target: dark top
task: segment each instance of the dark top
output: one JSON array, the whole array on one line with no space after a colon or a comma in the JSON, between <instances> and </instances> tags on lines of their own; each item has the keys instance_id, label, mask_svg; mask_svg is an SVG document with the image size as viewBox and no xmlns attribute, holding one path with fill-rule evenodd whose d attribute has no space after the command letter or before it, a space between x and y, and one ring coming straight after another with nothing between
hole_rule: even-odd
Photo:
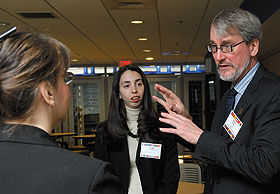
<instances>
[{"instance_id":1,"label":"dark top","mask_svg":"<svg viewBox=\"0 0 280 194\"><path fill-rule=\"evenodd\" d=\"M279 193L280 173L280 81L279 77L269 72L261 64L260 66L238 103L234 111L243 124L235 140L231 139L223 127L225 120L224 116L226 99L229 93L229 89L224 95L218 107L213 120L211 130L203 133L199 139L194 152L194 157L208 163L207 174L205 182L205 194L213 194L274 194Z\"/></svg>"},{"instance_id":2,"label":"dark top","mask_svg":"<svg viewBox=\"0 0 280 194\"><path fill-rule=\"evenodd\" d=\"M139 174L143 192L145 194L176 194L178 186L180 175L178 159L177 143L173 140L173 136L169 135L161 135L159 139L148 143L158 143L162 145L161 152L161 159L156 159L146 158L140 157L141 145L142 142L147 142L140 138L137 150L136 157L136 164ZM127 194L130 180L129 172L130 168L129 149L128 147L127 138L121 140L114 143L106 144L102 144L100 132L97 133L97 137L95 145L95 157L111 163L115 168L118 176Z\"/></svg>"},{"instance_id":3,"label":"dark top","mask_svg":"<svg viewBox=\"0 0 280 194\"><path fill-rule=\"evenodd\" d=\"M114 175L114 171L111 165L102 161L84 156L59 147L52 137L44 131L35 127L24 125L0 125L0 193L7 194L23 193L24 194L71 194L69 193L78 194L118 194L123 193L118 178ZM3 133L4 128L14 126L14 132L10 134Z\"/></svg>"}]
</instances>

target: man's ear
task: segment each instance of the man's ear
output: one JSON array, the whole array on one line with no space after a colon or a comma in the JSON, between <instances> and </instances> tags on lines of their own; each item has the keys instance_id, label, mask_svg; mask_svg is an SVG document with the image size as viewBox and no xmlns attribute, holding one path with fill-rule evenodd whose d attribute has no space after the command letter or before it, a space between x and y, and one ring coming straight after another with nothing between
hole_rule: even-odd
<instances>
[{"instance_id":1,"label":"man's ear","mask_svg":"<svg viewBox=\"0 0 280 194\"><path fill-rule=\"evenodd\" d=\"M259 39L255 38L249 43L249 46L251 50L251 56L256 56L259 50L259 45L260 43Z\"/></svg>"},{"instance_id":2,"label":"man's ear","mask_svg":"<svg viewBox=\"0 0 280 194\"><path fill-rule=\"evenodd\" d=\"M56 105L55 104L54 97L54 93L55 95L54 89L50 84L49 82L42 82L39 86L40 92L43 99L46 103L52 106Z\"/></svg>"}]
</instances>

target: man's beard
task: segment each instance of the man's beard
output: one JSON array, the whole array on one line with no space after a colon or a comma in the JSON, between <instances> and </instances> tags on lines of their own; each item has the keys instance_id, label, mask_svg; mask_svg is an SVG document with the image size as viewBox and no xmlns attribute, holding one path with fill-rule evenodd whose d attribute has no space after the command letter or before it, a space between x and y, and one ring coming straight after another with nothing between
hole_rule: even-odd
<instances>
[{"instance_id":1,"label":"man's beard","mask_svg":"<svg viewBox=\"0 0 280 194\"><path fill-rule=\"evenodd\" d=\"M235 64L229 63L225 63L230 66L235 70L232 74L227 77L222 76L221 71L220 73L219 66L220 62L218 62L217 66L216 64L218 74L219 74L220 79L222 79L224 81L233 82L237 80L248 67L250 62L250 60L248 57L245 63L241 68L234 65Z\"/></svg>"}]
</instances>

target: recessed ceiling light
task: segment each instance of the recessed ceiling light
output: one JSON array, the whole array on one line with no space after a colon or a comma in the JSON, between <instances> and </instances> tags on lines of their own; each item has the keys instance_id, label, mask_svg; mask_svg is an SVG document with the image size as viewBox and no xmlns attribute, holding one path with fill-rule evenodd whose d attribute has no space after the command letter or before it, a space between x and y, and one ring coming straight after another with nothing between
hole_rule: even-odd
<instances>
[{"instance_id":1,"label":"recessed ceiling light","mask_svg":"<svg viewBox=\"0 0 280 194\"><path fill-rule=\"evenodd\" d=\"M77 60L79 59L73 59L70 61L75 62L79 61Z\"/></svg>"},{"instance_id":2,"label":"recessed ceiling light","mask_svg":"<svg viewBox=\"0 0 280 194\"><path fill-rule=\"evenodd\" d=\"M152 57L147 57L146 60L151 61L149 60L154 60L154 58Z\"/></svg>"},{"instance_id":3,"label":"recessed ceiling light","mask_svg":"<svg viewBox=\"0 0 280 194\"><path fill-rule=\"evenodd\" d=\"M11 24L7 22L0 22L0 26L6 26Z\"/></svg>"},{"instance_id":4,"label":"recessed ceiling light","mask_svg":"<svg viewBox=\"0 0 280 194\"><path fill-rule=\"evenodd\" d=\"M149 39L145 37L144 37L139 37L138 40L141 41L145 41Z\"/></svg>"},{"instance_id":5,"label":"recessed ceiling light","mask_svg":"<svg viewBox=\"0 0 280 194\"><path fill-rule=\"evenodd\" d=\"M142 51L142 52L149 53L152 51L149 49L145 49L143 50Z\"/></svg>"},{"instance_id":6,"label":"recessed ceiling light","mask_svg":"<svg viewBox=\"0 0 280 194\"><path fill-rule=\"evenodd\" d=\"M142 24L144 22L141 20L133 20L129 22L132 24Z\"/></svg>"}]
</instances>

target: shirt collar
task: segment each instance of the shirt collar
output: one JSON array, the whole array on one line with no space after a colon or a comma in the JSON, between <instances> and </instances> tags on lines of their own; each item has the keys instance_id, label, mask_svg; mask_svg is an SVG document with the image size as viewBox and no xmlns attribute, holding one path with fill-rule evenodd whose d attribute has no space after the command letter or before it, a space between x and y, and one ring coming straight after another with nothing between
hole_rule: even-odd
<instances>
[{"instance_id":1,"label":"shirt collar","mask_svg":"<svg viewBox=\"0 0 280 194\"><path fill-rule=\"evenodd\" d=\"M253 78L253 77L255 74L260 64L260 62L259 62L242 78L234 87L234 88L238 93L238 94L242 95L245 91L247 87Z\"/></svg>"}]
</instances>

